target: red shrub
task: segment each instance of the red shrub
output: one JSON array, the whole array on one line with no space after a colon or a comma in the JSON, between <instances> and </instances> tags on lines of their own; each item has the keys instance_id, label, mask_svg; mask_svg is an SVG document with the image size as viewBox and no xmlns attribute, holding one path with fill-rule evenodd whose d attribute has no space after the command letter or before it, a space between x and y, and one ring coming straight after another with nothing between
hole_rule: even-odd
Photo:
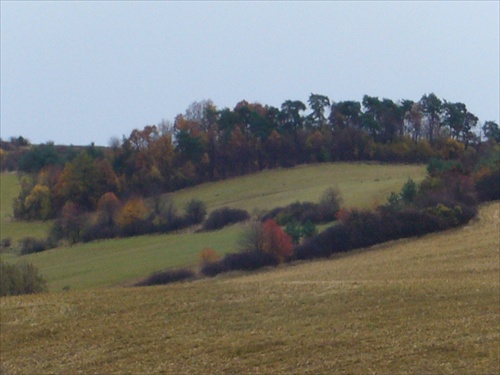
<instances>
[{"instance_id":1,"label":"red shrub","mask_svg":"<svg viewBox=\"0 0 500 375\"><path fill-rule=\"evenodd\" d=\"M291 237L273 220L269 219L263 223L262 230L262 249L263 251L272 255L280 262L293 255L293 243Z\"/></svg>"}]
</instances>

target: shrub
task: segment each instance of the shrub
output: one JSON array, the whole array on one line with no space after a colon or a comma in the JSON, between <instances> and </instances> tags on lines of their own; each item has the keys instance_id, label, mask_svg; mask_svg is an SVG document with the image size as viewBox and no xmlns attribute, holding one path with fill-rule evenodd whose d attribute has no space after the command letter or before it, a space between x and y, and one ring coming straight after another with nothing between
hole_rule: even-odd
<instances>
[{"instance_id":1,"label":"shrub","mask_svg":"<svg viewBox=\"0 0 500 375\"><path fill-rule=\"evenodd\" d=\"M472 178L461 174L457 172L447 172L438 177L429 177L425 180L422 183L414 203L417 207L424 208L435 206L441 203L449 207L453 207L458 204L463 204L473 206L477 205L477 195Z\"/></svg>"},{"instance_id":2,"label":"shrub","mask_svg":"<svg viewBox=\"0 0 500 375\"><path fill-rule=\"evenodd\" d=\"M12 243L12 239L9 237L7 238L2 239L0 243L0 247L1 249L5 249L11 247Z\"/></svg>"},{"instance_id":3,"label":"shrub","mask_svg":"<svg viewBox=\"0 0 500 375\"><path fill-rule=\"evenodd\" d=\"M251 223L247 228L240 239L240 249L244 252L263 252L275 257L278 262L281 262L293 254L293 244L292 239L274 220L268 219L264 223L256 222Z\"/></svg>"},{"instance_id":4,"label":"shrub","mask_svg":"<svg viewBox=\"0 0 500 375\"><path fill-rule=\"evenodd\" d=\"M100 221L99 219L94 223L86 226L82 229L80 238L82 242L89 242L94 240L112 238L116 237L118 235L119 231L118 227L105 221Z\"/></svg>"},{"instance_id":5,"label":"shrub","mask_svg":"<svg viewBox=\"0 0 500 375\"><path fill-rule=\"evenodd\" d=\"M26 255L28 254L40 252L48 249L49 247L46 240L33 238L34 237L26 237L21 240L21 255Z\"/></svg>"},{"instance_id":6,"label":"shrub","mask_svg":"<svg viewBox=\"0 0 500 375\"><path fill-rule=\"evenodd\" d=\"M243 252L247 251L262 250L262 237L263 239L262 223L253 221L253 222L247 224L246 228L241 236L238 240L238 244L239 250Z\"/></svg>"},{"instance_id":7,"label":"shrub","mask_svg":"<svg viewBox=\"0 0 500 375\"><path fill-rule=\"evenodd\" d=\"M478 195L478 199L482 202L500 199L500 169L492 170L484 166L479 172L474 175L475 187Z\"/></svg>"},{"instance_id":8,"label":"shrub","mask_svg":"<svg viewBox=\"0 0 500 375\"><path fill-rule=\"evenodd\" d=\"M317 229L315 224L309 220L302 225L301 229L301 233L302 237L307 238L313 237L313 236L317 234Z\"/></svg>"},{"instance_id":9,"label":"shrub","mask_svg":"<svg viewBox=\"0 0 500 375\"><path fill-rule=\"evenodd\" d=\"M185 269L181 269L179 270L171 270L159 272L155 273L151 275L146 279L136 284L136 286L147 286L160 285L172 283L177 282L184 281L188 279L192 279L195 277L195 273L191 270Z\"/></svg>"},{"instance_id":10,"label":"shrub","mask_svg":"<svg viewBox=\"0 0 500 375\"><path fill-rule=\"evenodd\" d=\"M225 271L240 270L245 270L249 271L258 269L267 266L276 266L279 262L277 258L272 254L256 250L254 251L248 251L239 253L227 254L223 259L223 263Z\"/></svg>"},{"instance_id":11,"label":"shrub","mask_svg":"<svg viewBox=\"0 0 500 375\"><path fill-rule=\"evenodd\" d=\"M160 196L158 195L152 198L153 208L153 215L154 217L152 222L159 232L166 232L179 229L185 224L181 222L181 218L178 214L176 207L173 201L167 196Z\"/></svg>"},{"instance_id":12,"label":"shrub","mask_svg":"<svg viewBox=\"0 0 500 375\"><path fill-rule=\"evenodd\" d=\"M302 231L302 227L298 221L296 220L290 220L286 226L285 231L291 238L294 244L298 244L303 234Z\"/></svg>"},{"instance_id":13,"label":"shrub","mask_svg":"<svg viewBox=\"0 0 500 375\"><path fill-rule=\"evenodd\" d=\"M249 213L245 210L228 208L229 207L225 207L220 209L214 210L203 224L203 228L206 230L216 230L224 227L224 226L248 220L250 217Z\"/></svg>"},{"instance_id":14,"label":"shrub","mask_svg":"<svg viewBox=\"0 0 500 375\"><path fill-rule=\"evenodd\" d=\"M417 195L418 189L416 184L410 177L405 184L403 186L401 192L401 197L404 203L408 204L412 203L415 199Z\"/></svg>"},{"instance_id":15,"label":"shrub","mask_svg":"<svg viewBox=\"0 0 500 375\"><path fill-rule=\"evenodd\" d=\"M38 270L32 263L22 263L18 265L8 264L4 262L0 261L0 296L30 294L42 292L47 290L46 280L40 275Z\"/></svg>"},{"instance_id":16,"label":"shrub","mask_svg":"<svg viewBox=\"0 0 500 375\"><path fill-rule=\"evenodd\" d=\"M213 277L221 273L228 271L225 267L225 263L221 260L216 262L203 264L201 267L200 271L202 275L206 276Z\"/></svg>"},{"instance_id":17,"label":"shrub","mask_svg":"<svg viewBox=\"0 0 500 375\"><path fill-rule=\"evenodd\" d=\"M384 207L386 209L393 212L401 210L403 206L402 198L400 194L397 194L393 192L391 192L389 196L387 198L387 202Z\"/></svg>"},{"instance_id":18,"label":"shrub","mask_svg":"<svg viewBox=\"0 0 500 375\"><path fill-rule=\"evenodd\" d=\"M319 211L318 205L314 203L310 202L296 202L284 207L279 207L275 208L261 218L263 222L269 219L273 219L275 221L280 225L286 225L292 221L297 221L302 223L310 220L313 222L317 222L320 220Z\"/></svg>"},{"instance_id":19,"label":"shrub","mask_svg":"<svg viewBox=\"0 0 500 375\"><path fill-rule=\"evenodd\" d=\"M187 223L191 225L202 223L206 215L207 211L205 203L196 199L194 199L187 203L186 210L186 215L185 215Z\"/></svg>"},{"instance_id":20,"label":"shrub","mask_svg":"<svg viewBox=\"0 0 500 375\"><path fill-rule=\"evenodd\" d=\"M284 226L293 221L297 221L303 224L310 220L313 223L323 223L332 221L336 219L336 213L340 210L342 202L342 198L338 189L328 188L322 195L319 203L318 204L310 202L296 202L284 207L278 207L272 210L267 214L263 216L262 221L273 219L280 225Z\"/></svg>"},{"instance_id":21,"label":"shrub","mask_svg":"<svg viewBox=\"0 0 500 375\"><path fill-rule=\"evenodd\" d=\"M214 250L210 248L205 248L200 252L199 256L200 262L202 267L207 264L211 264L216 262L219 258L219 257L215 251L216 250Z\"/></svg>"},{"instance_id":22,"label":"shrub","mask_svg":"<svg viewBox=\"0 0 500 375\"><path fill-rule=\"evenodd\" d=\"M442 229L445 229L467 223L471 219L477 214L477 208L473 206L462 205L458 204L454 206L448 206L440 203L435 206L427 208L426 211L437 218L441 220Z\"/></svg>"},{"instance_id":23,"label":"shrub","mask_svg":"<svg viewBox=\"0 0 500 375\"><path fill-rule=\"evenodd\" d=\"M316 236L313 237L299 245L295 249L295 259L303 260L308 259L328 257L334 253L346 251L351 249L349 241L350 241L349 236L344 224L340 223L327 229Z\"/></svg>"},{"instance_id":24,"label":"shrub","mask_svg":"<svg viewBox=\"0 0 500 375\"><path fill-rule=\"evenodd\" d=\"M319 222L327 222L335 220L336 213L340 210L343 199L342 198L339 190L334 188L328 188L322 195L318 206L319 212Z\"/></svg>"},{"instance_id":25,"label":"shrub","mask_svg":"<svg viewBox=\"0 0 500 375\"><path fill-rule=\"evenodd\" d=\"M438 218L425 211L420 211L412 208L408 208L390 215L385 215L383 218L389 229L387 236L392 239L412 237L413 236L419 236L439 230L443 227L442 221Z\"/></svg>"},{"instance_id":26,"label":"shrub","mask_svg":"<svg viewBox=\"0 0 500 375\"><path fill-rule=\"evenodd\" d=\"M201 273L204 275L212 277L224 272L234 271L238 270L249 271L255 270L267 266L275 266L279 264L279 262L277 258L271 254L255 250L253 251L245 251L238 253L233 253L227 254L219 261L202 266Z\"/></svg>"},{"instance_id":27,"label":"shrub","mask_svg":"<svg viewBox=\"0 0 500 375\"><path fill-rule=\"evenodd\" d=\"M349 249L352 249L360 247L365 247L388 240L385 235L386 226L383 222L381 215L378 211L352 210L344 224L350 240Z\"/></svg>"},{"instance_id":28,"label":"shrub","mask_svg":"<svg viewBox=\"0 0 500 375\"><path fill-rule=\"evenodd\" d=\"M255 250L260 250L273 256L281 263L282 262L293 255L293 245L291 237L273 220L267 220L262 225L262 248Z\"/></svg>"},{"instance_id":29,"label":"shrub","mask_svg":"<svg viewBox=\"0 0 500 375\"><path fill-rule=\"evenodd\" d=\"M218 261L202 265L201 270L202 274L208 276L214 276L220 273L237 270L245 270L249 271L258 269L267 266L275 266L287 259L290 259L293 254L293 244L291 239L275 221L268 220L264 223L254 222L249 225L240 240L240 244L241 252L228 254Z\"/></svg>"},{"instance_id":30,"label":"shrub","mask_svg":"<svg viewBox=\"0 0 500 375\"><path fill-rule=\"evenodd\" d=\"M459 161L453 160L446 160L434 158L431 158L428 164L427 169L428 174L433 177L436 176L441 175L445 173L455 171L459 171L459 172L463 171L463 167Z\"/></svg>"}]
</instances>

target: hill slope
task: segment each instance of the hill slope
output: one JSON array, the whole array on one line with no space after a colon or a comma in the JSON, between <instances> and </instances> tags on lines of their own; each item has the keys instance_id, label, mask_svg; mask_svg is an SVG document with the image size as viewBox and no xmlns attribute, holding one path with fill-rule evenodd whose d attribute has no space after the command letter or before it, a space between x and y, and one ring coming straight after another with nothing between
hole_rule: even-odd
<instances>
[{"instance_id":1,"label":"hill slope","mask_svg":"<svg viewBox=\"0 0 500 375\"><path fill-rule=\"evenodd\" d=\"M233 275L191 283L149 288L74 292L6 298L1 299L1 365L10 373L231 373L368 373L497 374L500 369L500 267L499 260L500 202L481 207L479 218L466 227L411 240L402 240L328 260L307 263L253 274Z\"/></svg>"},{"instance_id":2,"label":"hill slope","mask_svg":"<svg viewBox=\"0 0 500 375\"><path fill-rule=\"evenodd\" d=\"M317 201L325 190L331 187L336 187L341 191L346 207L369 207L375 203L384 202L391 191L397 191L410 178L420 182L425 176L427 168L423 165L387 164L367 163L325 163L321 164L298 166L293 168L268 170L254 174L218 182L208 183L173 193L172 198L181 206L191 199L196 198L206 202L210 210L226 206L244 209L251 211L255 209L267 209L285 205L299 201Z\"/></svg>"},{"instance_id":3,"label":"hill slope","mask_svg":"<svg viewBox=\"0 0 500 375\"><path fill-rule=\"evenodd\" d=\"M409 177L419 182L425 175L425 167L421 165L388 165L361 163L331 163L265 171L255 174L223 181L205 184L173 193L171 198L180 208L193 197L206 202L209 210L225 206L236 208L243 208L251 212L255 210L268 209L298 201L318 201L323 191L332 186L338 187L344 199L344 205L350 207L367 207L378 201L383 202L391 191L399 191ZM66 286L77 289L118 285L128 280L143 277L151 273L162 269L196 264L198 254L204 247L211 247L221 254L236 250L238 237L242 230L239 225L215 232L191 235L185 234L176 234L145 236L134 238L108 240L60 248L21 258L36 264L48 281L50 290L60 290ZM20 226L25 223L15 223ZM6 260L16 260L10 257Z\"/></svg>"}]
</instances>

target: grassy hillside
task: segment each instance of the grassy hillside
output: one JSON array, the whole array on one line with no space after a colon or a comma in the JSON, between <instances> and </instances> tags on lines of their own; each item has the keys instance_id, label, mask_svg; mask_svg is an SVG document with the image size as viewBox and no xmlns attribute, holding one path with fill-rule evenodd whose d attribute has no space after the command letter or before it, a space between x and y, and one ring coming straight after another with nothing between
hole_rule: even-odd
<instances>
[{"instance_id":1,"label":"grassy hillside","mask_svg":"<svg viewBox=\"0 0 500 375\"><path fill-rule=\"evenodd\" d=\"M199 252L206 247L216 249L217 253L221 255L230 251L234 251L240 234L244 228L240 225L236 225L217 232L203 233L190 233L142 236L123 239L101 241L55 249L22 257L22 259L36 264L48 282L50 290L55 291L68 287L72 289L80 289L115 286L141 278L161 269L197 265Z\"/></svg>"},{"instance_id":2,"label":"grassy hillside","mask_svg":"<svg viewBox=\"0 0 500 375\"><path fill-rule=\"evenodd\" d=\"M330 187L339 187L347 207L369 207L376 203L384 203L390 191L398 191L410 176L416 181L422 180L425 176L426 170L424 165L386 165L370 163L332 163L327 164L308 165L287 169L267 170L260 173L202 185L177 192L172 195L174 200L181 206L193 198L201 199L212 209L228 206L244 209L251 211L255 209L267 209L292 203L298 201L317 201L325 190Z\"/></svg>"},{"instance_id":3,"label":"grassy hillside","mask_svg":"<svg viewBox=\"0 0 500 375\"><path fill-rule=\"evenodd\" d=\"M99 292L87 291L4 298L0 300L1 327L0 344L2 366L9 373L171 373L182 374L231 373L347 373L499 374L500 368L500 266L499 259L500 203L496 202L482 207L478 219L467 227L410 240L402 240L324 261L311 262L253 274L233 275L190 283L139 289L107 289Z\"/></svg>"},{"instance_id":4,"label":"grassy hillside","mask_svg":"<svg viewBox=\"0 0 500 375\"><path fill-rule=\"evenodd\" d=\"M323 191L332 186L338 187L343 195L345 206L367 207L377 202L383 202L391 191L399 191L404 182L410 177L417 181L423 179L425 172L425 166L365 164L367 163L334 163L275 170L203 185L173 193L172 198L181 208L185 202L195 198L203 200L212 209L228 205L232 207L248 209L251 213L254 209L267 209L299 201L317 201ZM42 253L22 257L22 259L35 263L49 283L50 290L59 290L67 286L73 289L81 289L91 287L111 286L142 277L160 269L197 264L197 254L205 247L213 247L220 255L236 249L238 236L242 229L240 225L212 233L189 235L157 235L134 238L103 241L52 250ZM16 262L16 258L9 254L3 254L2 259ZM15 223L20 226L28 223Z\"/></svg>"}]
</instances>

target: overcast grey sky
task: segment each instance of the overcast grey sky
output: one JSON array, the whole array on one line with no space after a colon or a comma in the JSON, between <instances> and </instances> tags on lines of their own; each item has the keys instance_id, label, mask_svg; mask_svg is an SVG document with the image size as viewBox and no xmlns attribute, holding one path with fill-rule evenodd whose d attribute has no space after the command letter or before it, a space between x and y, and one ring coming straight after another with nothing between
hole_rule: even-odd
<instances>
[{"instance_id":1,"label":"overcast grey sky","mask_svg":"<svg viewBox=\"0 0 500 375\"><path fill-rule=\"evenodd\" d=\"M92 142L105 146L111 137L128 136L133 129L173 119L195 101L211 98L218 108L233 107L242 99L279 107L286 99L307 101L310 93L327 95L332 101L359 100L366 94L382 98L419 100L423 94L434 92L439 98L463 102L483 122L487 120L499 121L500 83L499 1L479 2L428 1L350 2L119 2L53 2L1 1L1 138L23 135L33 143L53 141L57 144L87 145Z\"/></svg>"}]
</instances>

